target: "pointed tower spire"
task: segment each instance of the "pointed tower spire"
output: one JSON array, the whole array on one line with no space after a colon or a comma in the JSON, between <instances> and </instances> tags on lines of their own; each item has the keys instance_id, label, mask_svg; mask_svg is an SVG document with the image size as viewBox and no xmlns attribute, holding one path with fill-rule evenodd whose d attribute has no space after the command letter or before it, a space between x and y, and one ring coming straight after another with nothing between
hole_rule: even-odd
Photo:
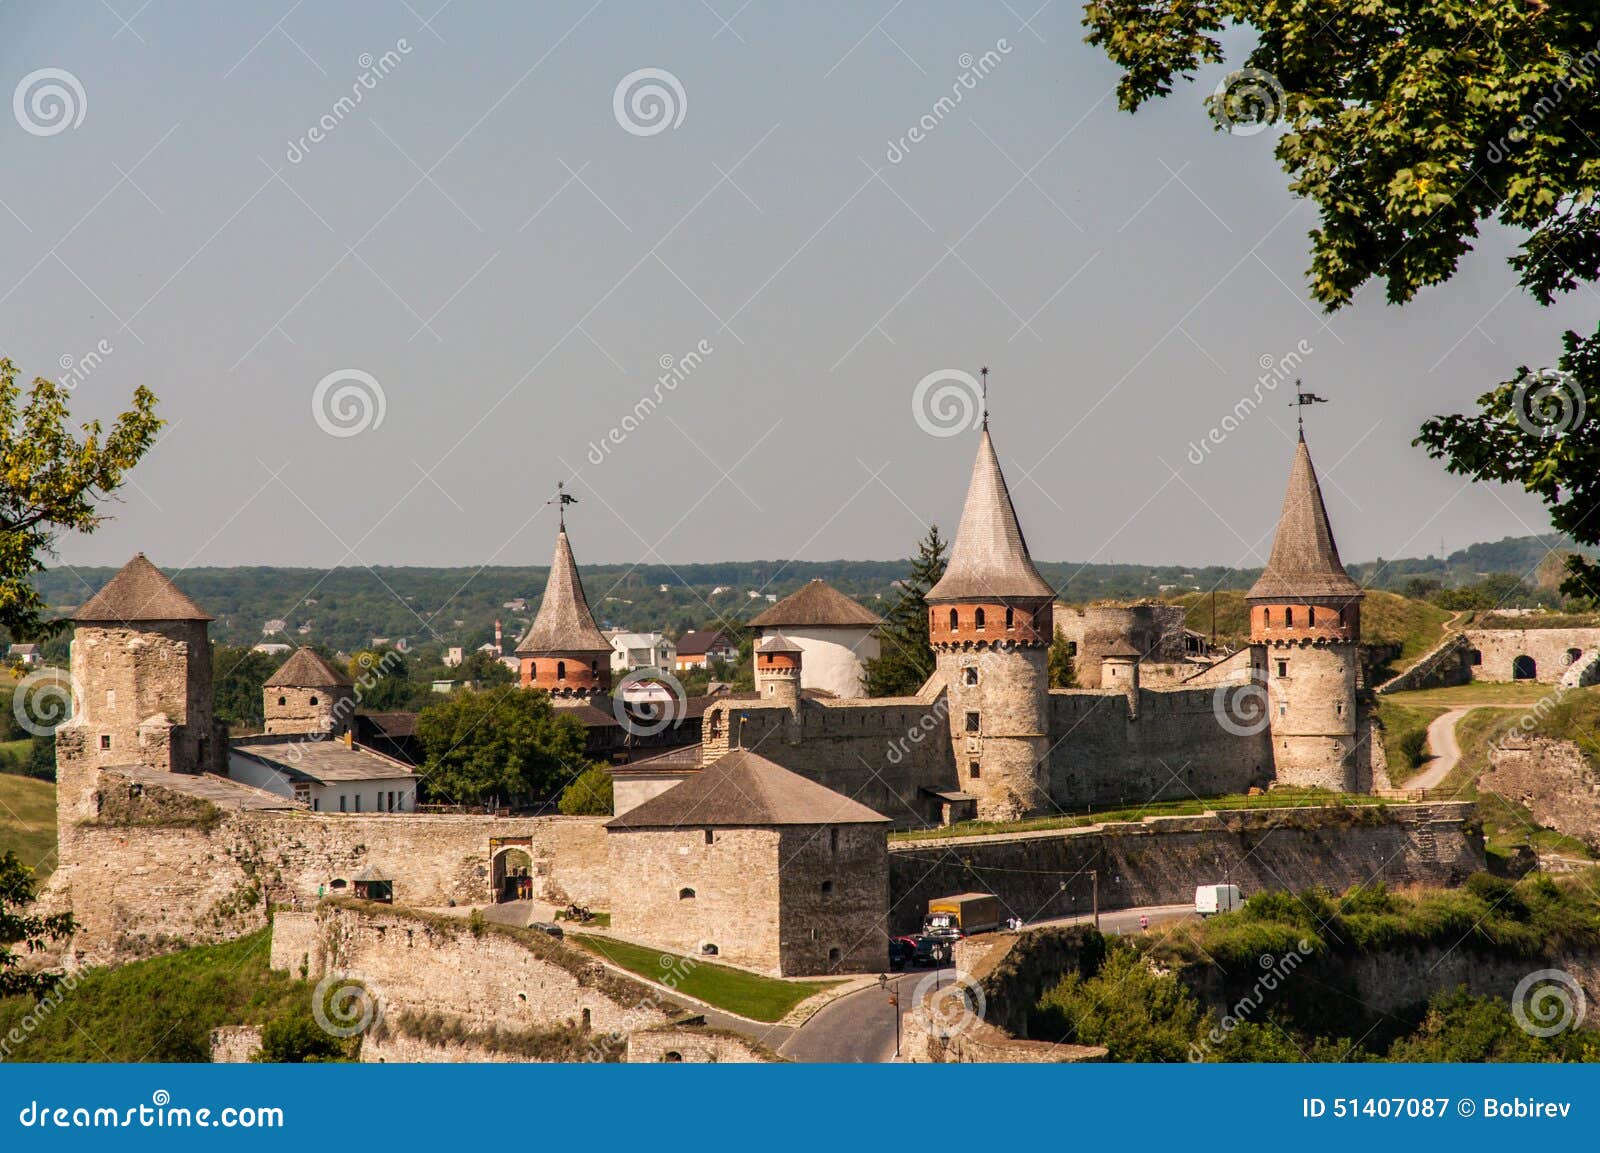
<instances>
[{"instance_id":1,"label":"pointed tower spire","mask_svg":"<svg viewBox=\"0 0 1600 1153\"><path fill-rule=\"evenodd\" d=\"M1360 597L1361 591L1342 566L1315 470L1301 429L1271 554L1263 573L1246 596L1253 600L1316 597Z\"/></svg>"},{"instance_id":2,"label":"pointed tower spire","mask_svg":"<svg viewBox=\"0 0 1600 1153\"><path fill-rule=\"evenodd\" d=\"M610 645L596 624L587 602L566 529L563 524L559 529L549 575L536 619L517 645L517 654L610 652Z\"/></svg>"},{"instance_id":3,"label":"pointed tower spire","mask_svg":"<svg viewBox=\"0 0 1600 1153\"><path fill-rule=\"evenodd\" d=\"M943 578L926 594L929 601L1023 598L1054 598L1055 592L1034 567L987 425L987 410L962 516Z\"/></svg>"}]
</instances>

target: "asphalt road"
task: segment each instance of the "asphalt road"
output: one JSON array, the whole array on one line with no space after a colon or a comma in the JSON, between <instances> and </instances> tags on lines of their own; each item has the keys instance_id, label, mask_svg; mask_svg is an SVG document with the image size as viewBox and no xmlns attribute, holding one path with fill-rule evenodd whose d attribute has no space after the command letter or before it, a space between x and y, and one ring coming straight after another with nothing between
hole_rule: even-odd
<instances>
[{"instance_id":1,"label":"asphalt road","mask_svg":"<svg viewBox=\"0 0 1600 1153\"><path fill-rule=\"evenodd\" d=\"M876 985L838 999L825 1006L794 1031L779 1049L779 1054L793 1061L817 1063L880 1063L894 1060L896 1033L896 1008L890 1004L888 993ZM899 995L901 1013L909 1012L921 982L934 982L936 970L930 969L907 969L890 977L889 990ZM954 978L955 969L948 967L937 971L939 980L947 982Z\"/></svg>"},{"instance_id":2,"label":"asphalt road","mask_svg":"<svg viewBox=\"0 0 1600 1153\"><path fill-rule=\"evenodd\" d=\"M792 1061L822 1063L888 1062L895 1059L895 1007L890 1005L885 991L874 986L829 1003L791 1033L778 1052ZM1102 933L1132 935L1141 931L1140 916L1146 916L1151 926L1179 921L1195 915L1192 903L1101 913L1100 921ZM919 985L936 980L933 969L908 969L890 978L890 989L898 993L901 1013L910 1013L919 1000ZM1030 923L1025 929L1090 922L1092 916L1078 916ZM938 979L947 982L954 978L955 970L949 967L938 970Z\"/></svg>"}]
</instances>

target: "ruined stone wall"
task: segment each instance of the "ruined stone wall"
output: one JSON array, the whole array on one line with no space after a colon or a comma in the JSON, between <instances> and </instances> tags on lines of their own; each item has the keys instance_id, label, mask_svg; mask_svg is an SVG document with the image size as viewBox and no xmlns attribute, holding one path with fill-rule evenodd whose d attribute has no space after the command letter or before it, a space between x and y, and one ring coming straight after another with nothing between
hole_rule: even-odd
<instances>
[{"instance_id":1,"label":"ruined stone wall","mask_svg":"<svg viewBox=\"0 0 1600 1153\"><path fill-rule=\"evenodd\" d=\"M625 1061L629 1063L771 1063L781 1060L770 1049L736 1033L702 1026L683 1025L633 1032L628 1039Z\"/></svg>"},{"instance_id":2,"label":"ruined stone wall","mask_svg":"<svg viewBox=\"0 0 1600 1153\"><path fill-rule=\"evenodd\" d=\"M779 841L781 973L799 975L883 971L887 955L888 868L885 829L880 825L838 825L784 827Z\"/></svg>"},{"instance_id":3,"label":"ruined stone wall","mask_svg":"<svg viewBox=\"0 0 1600 1153\"><path fill-rule=\"evenodd\" d=\"M349 689L333 686L311 688L267 686L263 691L265 730L268 735L320 733L339 736L348 726L355 710L355 703Z\"/></svg>"},{"instance_id":4,"label":"ruined stone wall","mask_svg":"<svg viewBox=\"0 0 1600 1153\"><path fill-rule=\"evenodd\" d=\"M1109 604L1077 608L1056 604L1053 616L1055 630L1075 645L1074 670L1077 686L1083 688L1101 688L1101 663L1106 651L1122 644L1131 645L1147 662L1180 663L1184 657L1185 611L1182 606L1146 603L1129 605Z\"/></svg>"},{"instance_id":5,"label":"ruined stone wall","mask_svg":"<svg viewBox=\"0 0 1600 1153\"><path fill-rule=\"evenodd\" d=\"M490 899L490 838L529 837L538 895L557 903L573 901L605 908L609 893L602 817L497 818L493 817L223 811L196 799L147 785L137 791L113 773L102 774L101 819L68 825L61 847L61 878L80 926L73 950L127 957L236 936L263 927L268 903L314 902L320 893L351 893L350 879L370 865L393 875L395 901L420 907L487 903Z\"/></svg>"},{"instance_id":6,"label":"ruined stone wall","mask_svg":"<svg viewBox=\"0 0 1600 1153\"><path fill-rule=\"evenodd\" d=\"M916 827L938 822L938 805L923 790L960 788L948 731L948 703L942 692L927 692L922 697L821 703L807 700L801 709L797 743L791 740L788 710L750 702L725 702L708 708L703 727L705 764L736 747L758 750L762 756L863 804L891 819L898 827Z\"/></svg>"},{"instance_id":7,"label":"ruined stone wall","mask_svg":"<svg viewBox=\"0 0 1600 1153\"><path fill-rule=\"evenodd\" d=\"M1373 881L1454 885L1484 867L1483 845L1469 803L1229 811L1194 817L1165 817L1019 836L894 841L890 846L891 932L909 932L918 927L930 898L975 890L999 895L1006 914L1029 920L1089 913L1092 909L1091 870L1098 870L1101 910L1192 902L1197 885L1226 882L1238 884L1247 896L1261 891L1321 886L1336 890Z\"/></svg>"},{"instance_id":8,"label":"ruined stone wall","mask_svg":"<svg viewBox=\"0 0 1600 1153\"><path fill-rule=\"evenodd\" d=\"M1223 728L1215 709L1216 689L1140 690L1136 718L1125 694L1085 690L1052 690L1051 697L1049 789L1054 803L1065 809L1144 803L1151 800L1240 793L1271 783L1274 765L1270 736L1265 729L1251 734L1246 724L1238 735Z\"/></svg>"},{"instance_id":9,"label":"ruined stone wall","mask_svg":"<svg viewBox=\"0 0 1600 1153\"><path fill-rule=\"evenodd\" d=\"M355 902L330 902L315 913L324 967L310 971L310 979L358 980L381 1005L383 1015L438 1013L457 1019L472 1029L520 1032L570 1024L601 1034L630 1032L679 1020L685 1015L683 1008L650 986L605 967L591 955L533 930L488 924L475 931L464 918L424 914L406 908Z\"/></svg>"},{"instance_id":10,"label":"ruined stone wall","mask_svg":"<svg viewBox=\"0 0 1600 1153\"><path fill-rule=\"evenodd\" d=\"M1479 778L1478 787L1529 809L1537 823L1595 846L1600 846L1600 776L1575 742L1537 737L1504 741L1489 748L1489 771Z\"/></svg>"},{"instance_id":11,"label":"ruined stone wall","mask_svg":"<svg viewBox=\"0 0 1600 1153\"><path fill-rule=\"evenodd\" d=\"M780 928L779 833L772 828L691 828L610 830L607 835L612 888L612 929L622 937L649 942L669 952L697 958L703 956L705 945L715 946L716 956L741 966L775 973L781 970L782 936Z\"/></svg>"},{"instance_id":12,"label":"ruined stone wall","mask_svg":"<svg viewBox=\"0 0 1600 1153\"><path fill-rule=\"evenodd\" d=\"M1535 680L1541 683L1557 684L1573 661L1570 654L1574 651L1583 654L1600 647L1600 628L1571 628L1567 629L1473 629L1465 631L1465 648L1476 652L1481 659L1477 664L1469 657L1467 666L1473 680L1505 682L1515 680L1514 663L1519 656L1531 657L1535 663Z\"/></svg>"}]
</instances>

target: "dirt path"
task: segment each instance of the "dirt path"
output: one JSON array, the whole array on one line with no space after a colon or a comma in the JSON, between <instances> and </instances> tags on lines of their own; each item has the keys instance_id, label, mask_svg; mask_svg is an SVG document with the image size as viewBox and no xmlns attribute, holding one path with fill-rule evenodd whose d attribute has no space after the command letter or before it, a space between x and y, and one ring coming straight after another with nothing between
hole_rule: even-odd
<instances>
[{"instance_id":1,"label":"dirt path","mask_svg":"<svg viewBox=\"0 0 1600 1153\"><path fill-rule=\"evenodd\" d=\"M1409 789L1429 789L1439 786L1460 761L1460 751L1455 732L1457 722L1473 710L1469 708L1458 708L1446 711L1429 724L1427 734L1428 746L1434 756L1425 770L1403 783L1403 787Z\"/></svg>"}]
</instances>

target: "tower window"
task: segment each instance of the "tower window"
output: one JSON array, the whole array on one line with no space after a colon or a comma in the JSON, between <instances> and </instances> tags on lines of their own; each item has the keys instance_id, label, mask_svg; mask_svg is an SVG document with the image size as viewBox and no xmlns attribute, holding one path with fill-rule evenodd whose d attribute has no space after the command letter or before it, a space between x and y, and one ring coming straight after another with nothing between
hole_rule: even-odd
<instances>
[{"instance_id":1,"label":"tower window","mask_svg":"<svg viewBox=\"0 0 1600 1153\"><path fill-rule=\"evenodd\" d=\"M1336 702L1335 709L1336 707L1336 715L1342 716L1344 711L1344 707L1342 702Z\"/></svg>"},{"instance_id":2,"label":"tower window","mask_svg":"<svg viewBox=\"0 0 1600 1153\"><path fill-rule=\"evenodd\" d=\"M694 889L685 887L679 890L678 896L680 900L691 900L696 898L696 893Z\"/></svg>"},{"instance_id":3,"label":"tower window","mask_svg":"<svg viewBox=\"0 0 1600 1153\"><path fill-rule=\"evenodd\" d=\"M557 661L557 669L556 678L558 682L564 681L566 677L565 661Z\"/></svg>"},{"instance_id":4,"label":"tower window","mask_svg":"<svg viewBox=\"0 0 1600 1153\"><path fill-rule=\"evenodd\" d=\"M1005 626L1008 631L1013 630L1014 626L1014 609L1008 606L1005 613Z\"/></svg>"},{"instance_id":5,"label":"tower window","mask_svg":"<svg viewBox=\"0 0 1600 1153\"><path fill-rule=\"evenodd\" d=\"M830 836L830 852L837 853L839 846L839 831L836 827L829 830Z\"/></svg>"},{"instance_id":6,"label":"tower window","mask_svg":"<svg viewBox=\"0 0 1600 1153\"><path fill-rule=\"evenodd\" d=\"M1270 628L1271 626L1271 617L1270 608L1263 608L1262 613L1262 619L1263 627Z\"/></svg>"},{"instance_id":7,"label":"tower window","mask_svg":"<svg viewBox=\"0 0 1600 1153\"><path fill-rule=\"evenodd\" d=\"M958 628L958 613L956 609L952 608L949 613L949 630L954 633Z\"/></svg>"},{"instance_id":8,"label":"tower window","mask_svg":"<svg viewBox=\"0 0 1600 1153\"><path fill-rule=\"evenodd\" d=\"M1292 608L1285 608L1284 615L1284 623L1285 627L1292 627L1294 622Z\"/></svg>"},{"instance_id":9,"label":"tower window","mask_svg":"<svg viewBox=\"0 0 1600 1153\"><path fill-rule=\"evenodd\" d=\"M104 734L100 736L100 748L103 750L110 750L112 746L112 737L108 734Z\"/></svg>"},{"instance_id":10,"label":"tower window","mask_svg":"<svg viewBox=\"0 0 1600 1153\"><path fill-rule=\"evenodd\" d=\"M1342 608L1338 610L1337 619L1337 623L1342 627L1345 623L1345 610Z\"/></svg>"},{"instance_id":11,"label":"tower window","mask_svg":"<svg viewBox=\"0 0 1600 1153\"><path fill-rule=\"evenodd\" d=\"M827 896L833 892L833 882L830 880L823 880L820 885L820 893Z\"/></svg>"},{"instance_id":12,"label":"tower window","mask_svg":"<svg viewBox=\"0 0 1600 1153\"><path fill-rule=\"evenodd\" d=\"M287 703L285 696L279 696L277 703L280 706L285 706Z\"/></svg>"},{"instance_id":13,"label":"tower window","mask_svg":"<svg viewBox=\"0 0 1600 1153\"><path fill-rule=\"evenodd\" d=\"M974 711L970 711L965 714L965 730L969 733L977 733L981 731L980 726L980 714Z\"/></svg>"},{"instance_id":14,"label":"tower window","mask_svg":"<svg viewBox=\"0 0 1600 1153\"><path fill-rule=\"evenodd\" d=\"M837 964L841 961L842 955L840 948L830 948L828 955L829 964Z\"/></svg>"},{"instance_id":15,"label":"tower window","mask_svg":"<svg viewBox=\"0 0 1600 1153\"><path fill-rule=\"evenodd\" d=\"M319 699L315 696L311 696L309 699L309 705L314 707L319 704Z\"/></svg>"},{"instance_id":16,"label":"tower window","mask_svg":"<svg viewBox=\"0 0 1600 1153\"><path fill-rule=\"evenodd\" d=\"M967 685L977 685L979 678L977 666L970 665L963 668L963 682Z\"/></svg>"},{"instance_id":17,"label":"tower window","mask_svg":"<svg viewBox=\"0 0 1600 1153\"><path fill-rule=\"evenodd\" d=\"M1279 677L1283 677L1287 676L1287 660L1277 660L1277 674Z\"/></svg>"},{"instance_id":18,"label":"tower window","mask_svg":"<svg viewBox=\"0 0 1600 1153\"><path fill-rule=\"evenodd\" d=\"M981 776L981 771L980 762L976 761L969 761L969 778L978 780Z\"/></svg>"},{"instance_id":19,"label":"tower window","mask_svg":"<svg viewBox=\"0 0 1600 1153\"><path fill-rule=\"evenodd\" d=\"M975 610L974 617L975 630L980 632L985 630L985 610L981 607Z\"/></svg>"},{"instance_id":20,"label":"tower window","mask_svg":"<svg viewBox=\"0 0 1600 1153\"><path fill-rule=\"evenodd\" d=\"M704 844L711 845L714 843L714 831L707 827L704 831Z\"/></svg>"}]
</instances>

